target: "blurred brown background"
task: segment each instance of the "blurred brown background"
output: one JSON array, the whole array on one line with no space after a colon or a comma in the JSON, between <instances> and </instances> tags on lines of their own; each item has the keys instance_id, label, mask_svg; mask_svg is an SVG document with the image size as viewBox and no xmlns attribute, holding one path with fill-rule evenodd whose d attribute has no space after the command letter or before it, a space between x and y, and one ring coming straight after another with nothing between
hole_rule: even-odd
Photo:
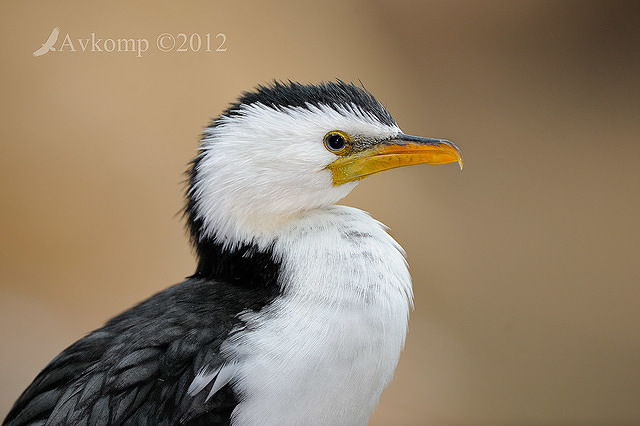
<instances>
[{"instance_id":1,"label":"blurred brown background","mask_svg":"<svg viewBox=\"0 0 640 426\"><path fill-rule=\"evenodd\" d=\"M386 105L406 133L454 139L465 153L465 169L461 173L455 165L399 169L367 179L344 203L366 210L388 225L409 254L417 300L407 344L394 381L383 396L370 424L640 424L640 171L640 2L575 1L335 2L208 2L52 3L3 1L0 10L2 104L0 109L0 418L43 366L62 349L115 314L192 273L195 266L180 216L183 172L194 153L202 127L242 91L274 78L313 82L338 78L363 83ZM162 33L211 34L212 51L226 34L225 52L160 52L155 39ZM150 49L140 57L128 52L81 52L77 39L91 37L148 39ZM31 56L56 26L60 27L59 48L67 32L77 48Z\"/></svg>"}]
</instances>

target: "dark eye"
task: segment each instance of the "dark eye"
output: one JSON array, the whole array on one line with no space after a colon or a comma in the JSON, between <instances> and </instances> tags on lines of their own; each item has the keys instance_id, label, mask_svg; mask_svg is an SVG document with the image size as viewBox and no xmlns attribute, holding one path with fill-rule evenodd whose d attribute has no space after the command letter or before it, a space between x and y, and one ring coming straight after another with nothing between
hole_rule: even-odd
<instances>
[{"instance_id":1,"label":"dark eye","mask_svg":"<svg viewBox=\"0 0 640 426\"><path fill-rule=\"evenodd\" d=\"M348 143L347 139L348 135L338 131L328 132L324 139L324 142L327 149L334 153L341 154L345 149Z\"/></svg>"},{"instance_id":2,"label":"dark eye","mask_svg":"<svg viewBox=\"0 0 640 426\"><path fill-rule=\"evenodd\" d=\"M332 134L327 138L327 144L328 148L334 151L338 151L342 149L343 149L346 144L346 142L343 136L339 134Z\"/></svg>"}]
</instances>

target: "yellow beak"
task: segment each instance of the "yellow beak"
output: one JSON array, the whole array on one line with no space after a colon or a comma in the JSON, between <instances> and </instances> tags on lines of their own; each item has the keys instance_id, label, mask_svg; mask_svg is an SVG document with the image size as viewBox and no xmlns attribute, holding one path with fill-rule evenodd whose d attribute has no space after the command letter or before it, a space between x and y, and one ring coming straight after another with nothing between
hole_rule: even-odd
<instances>
[{"instance_id":1,"label":"yellow beak","mask_svg":"<svg viewBox=\"0 0 640 426\"><path fill-rule=\"evenodd\" d=\"M334 185L339 185L366 177L370 175L394 168L418 164L444 164L457 162L462 170L463 164L462 153L456 145L449 141L441 139L431 139L401 134L396 137L382 141L373 146L339 158L326 167L332 171Z\"/></svg>"}]
</instances>

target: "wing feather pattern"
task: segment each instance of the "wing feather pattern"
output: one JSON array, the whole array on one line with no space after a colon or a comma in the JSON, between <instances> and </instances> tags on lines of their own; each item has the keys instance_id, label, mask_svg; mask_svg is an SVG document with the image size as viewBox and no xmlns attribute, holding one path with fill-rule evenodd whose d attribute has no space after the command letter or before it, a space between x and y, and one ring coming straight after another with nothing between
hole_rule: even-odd
<instances>
[{"instance_id":1,"label":"wing feather pattern","mask_svg":"<svg viewBox=\"0 0 640 426\"><path fill-rule=\"evenodd\" d=\"M238 400L229 384L235 371L232 363L220 354L220 346L234 328L240 324L237 314L249 306L259 307L257 297L248 290L239 294L237 289L223 283L191 278L156 295L110 321L105 326L73 344L52 361L36 378L18 400L3 423L10 426L75 424L96 425L126 424L173 425L228 424ZM198 389L193 388L194 380L203 370L217 373ZM209 392L200 392L208 385L212 387Z\"/></svg>"}]
</instances>

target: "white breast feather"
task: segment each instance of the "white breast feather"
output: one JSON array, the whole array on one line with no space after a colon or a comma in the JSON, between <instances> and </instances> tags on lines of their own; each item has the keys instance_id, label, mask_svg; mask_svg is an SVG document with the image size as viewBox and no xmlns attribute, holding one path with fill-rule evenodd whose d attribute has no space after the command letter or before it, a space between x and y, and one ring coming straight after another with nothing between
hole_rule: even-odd
<instances>
[{"instance_id":1,"label":"white breast feather","mask_svg":"<svg viewBox=\"0 0 640 426\"><path fill-rule=\"evenodd\" d=\"M309 212L281 233L274 246L275 252L282 257L285 295L260 313L246 312L241 315L247 326L222 346L226 356L237 361L238 365L233 382L241 401L233 413L234 424L251 425L322 424L366 424L383 390L391 379L404 344L412 294L410 278L401 248L386 232L381 224L360 210L339 206Z\"/></svg>"}]
</instances>

